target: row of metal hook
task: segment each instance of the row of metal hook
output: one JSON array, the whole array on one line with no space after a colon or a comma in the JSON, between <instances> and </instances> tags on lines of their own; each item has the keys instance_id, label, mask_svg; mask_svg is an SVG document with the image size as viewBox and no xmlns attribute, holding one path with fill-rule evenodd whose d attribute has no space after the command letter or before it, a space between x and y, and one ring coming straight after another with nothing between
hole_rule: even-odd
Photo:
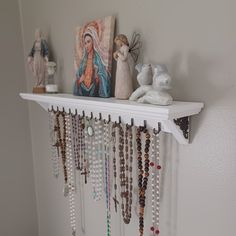
<instances>
[{"instance_id":1,"label":"row of metal hook","mask_svg":"<svg viewBox=\"0 0 236 236\"><path fill-rule=\"evenodd\" d=\"M57 105L57 107L56 111L52 105L51 109L48 109L48 112L59 113L63 113L68 115L77 116L77 115L82 118L87 118L85 119L92 120L94 117L93 118L93 113L92 111L90 117L86 116L84 111L82 111L82 116L79 114L78 113L77 109L75 109L75 113L74 115L71 111L71 109L69 109L69 112L66 112L63 106L62 112ZM153 131L156 135L157 134L161 132L161 124L162 123L158 122L158 127L157 131L154 127ZM108 115L108 119L103 119L104 123L110 123L111 121L111 115ZM130 126L134 126L134 120L135 119L131 118ZM144 120L144 125L142 127L146 128L147 126L147 122L148 121ZM98 120L102 120L102 115L103 114L99 113L99 117ZM122 123L121 118L121 116L119 116L119 120L118 123L120 124ZM96 119L97 121L97 117L95 117L95 121ZM113 123L117 123L116 121Z\"/></svg>"}]
</instances>

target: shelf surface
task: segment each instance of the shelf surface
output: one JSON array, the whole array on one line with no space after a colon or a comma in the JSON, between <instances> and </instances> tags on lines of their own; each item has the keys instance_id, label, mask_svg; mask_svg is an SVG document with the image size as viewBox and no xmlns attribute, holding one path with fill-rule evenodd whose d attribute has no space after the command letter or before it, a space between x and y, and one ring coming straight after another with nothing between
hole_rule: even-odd
<instances>
[{"instance_id":1,"label":"shelf surface","mask_svg":"<svg viewBox=\"0 0 236 236\"><path fill-rule=\"evenodd\" d=\"M104 98L90 97L74 96L70 94L42 94L20 93L20 96L24 99L37 102L40 105L46 110L53 108L54 110L58 109L73 113L82 114L89 117L93 114L93 117L102 117L102 119L106 119L110 118L110 120L130 124L132 118L133 124L137 126L143 125L144 121L148 128L158 128L158 122L160 122L162 131L172 133L181 144L187 144L189 141L189 117L200 112L204 105L203 103L197 102L186 102L174 101L172 105L166 106L160 106L148 104L144 104L133 101L125 100L120 100L113 98Z\"/></svg>"},{"instance_id":2,"label":"shelf surface","mask_svg":"<svg viewBox=\"0 0 236 236\"><path fill-rule=\"evenodd\" d=\"M48 109L52 106L62 106L66 108L75 109L79 109L90 110L90 112L97 112L110 111L110 113L116 112L124 113L130 113L138 115L143 115L150 119L153 116L158 118L164 120L174 119L182 117L189 116L199 113L203 107L203 103L195 102L188 102L174 101L172 105L164 106L160 106L148 104L139 103L134 101L124 100L120 100L113 98L84 97L80 96L76 96L69 94L39 94L25 93L21 93L20 96L24 99L38 102L48 104Z\"/></svg>"}]
</instances>

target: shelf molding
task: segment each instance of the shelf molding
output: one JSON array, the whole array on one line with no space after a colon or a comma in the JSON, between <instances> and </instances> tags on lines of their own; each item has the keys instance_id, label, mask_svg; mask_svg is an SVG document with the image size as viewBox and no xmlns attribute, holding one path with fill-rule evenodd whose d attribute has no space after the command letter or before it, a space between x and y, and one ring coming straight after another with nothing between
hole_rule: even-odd
<instances>
[{"instance_id":1,"label":"shelf molding","mask_svg":"<svg viewBox=\"0 0 236 236\"><path fill-rule=\"evenodd\" d=\"M174 101L172 105L166 106L157 106L155 105L138 103L133 101L125 100L120 100L113 98L102 98L88 97L74 96L70 94L43 94L21 93L19 94L23 99L36 102L47 111L52 108L62 110L64 109L67 112L77 113L82 115L83 111L86 116L93 114L93 117L97 117L101 114L103 119L111 118L111 121L120 121L126 123L131 123L131 119L133 119L134 125L138 126L146 123L149 128L157 128L159 121L161 124L162 131L172 133L180 144L189 144L189 135L190 129L189 124L190 116L198 114L204 106L204 104L200 102L186 102Z\"/></svg>"}]
</instances>

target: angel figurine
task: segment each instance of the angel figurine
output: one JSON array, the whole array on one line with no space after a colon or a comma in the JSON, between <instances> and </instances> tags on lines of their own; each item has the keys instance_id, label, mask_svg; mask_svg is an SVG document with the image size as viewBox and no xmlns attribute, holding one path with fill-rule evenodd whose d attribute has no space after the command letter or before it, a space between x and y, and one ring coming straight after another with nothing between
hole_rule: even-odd
<instances>
[{"instance_id":1,"label":"angel figurine","mask_svg":"<svg viewBox=\"0 0 236 236\"><path fill-rule=\"evenodd\" d=\"M40 29L36 29L35 34L35 40L32 48L29 54L28 59L28 63L30 70L31 70L36 81L36 85L34 86L33 91L35 93L44 93L45 91L45 82L47 75L47 65L49 53L48 48L47 42L42 37L42 33Z\"/></svg>"},{"instance_id":2,"label":"angel figurine","mask_svg":"<svg viewBox=\"0 0 236 236\"><path fill-rule=\"evenodd\" d=\"M140 35L135 33L134 32L131 42L131 46L129 43L128 39L125 35L121 34L116 36L114 41L116 45L119 49L113 54L114 59L117 61L116 80L115 89L115 97L118 99L128 99L132 93L133 91L133 84L132 80L135 62L137 61L139 53L139 50L141 46L140 39Z\"/></svg>"}]
</instances>

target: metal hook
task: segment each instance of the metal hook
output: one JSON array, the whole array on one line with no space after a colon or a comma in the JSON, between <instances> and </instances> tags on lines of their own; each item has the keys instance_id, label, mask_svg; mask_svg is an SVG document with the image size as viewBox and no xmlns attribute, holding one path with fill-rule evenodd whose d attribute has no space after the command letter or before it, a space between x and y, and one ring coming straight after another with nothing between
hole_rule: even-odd
<instances>
[{"instance_id":1,"label":"metal hook","mask_svg":"<svg viewBox=\"0 0 236 236\"><path fill-rule=\"evenodd\" d=\"M90 120L93 119L93 112L91 112Z\"/></svg>"},{"instance_id":2,"label":"metal hook","mask_svg":"<svg viewBox=\"0 0 236 236\"><path fill-rule=\"evenodd\" d=\"M134 120L135 119L131 118L131 126L134 126Z\"/></svg>"},{"instance_id":3,"label":"metal hook","mask_svg":"<svg viewBox=\"0 0 236 236\"><path fill-rule=\"evenodd\" d=\"M119 124L121 124L121 116L119 116Z\"/></svg>"},{"instance_id":4,"label":"metal hook","mask_svg":"<svg viewBox=\"0 0 236 236\"><path fill-rule=\"evenodd\" d=\"M102 115L103 114L99 113L99 120L102 120Z\"/></svg>"},{"instance_id":5,"label":"metal hook","mask_svg":"<svg viewBox=\"0 0 236 236\"><path fill-rule=\"evenodd\" d=\"M108 123L111 122L111 115L108 115Z\"/></svg>"},{"instance_id":6,"label":"metal hook","mask_svg":"<svg viewBox=\"0 0 236 236\"><path fill-rule=\"evenodd\" d=\"M158 133L162 132L161 131L161 122L158 122Z\"/></svg>"},{"instance_id":7,"label":"metal hook","mask_svg":"<svg viewBox=\"0 0 236 236\"><path fill-rule=\"evenodd\" d=\"M144 126L143 126L146 130L147 126L147 122L148 121L144 120Z\"/></svg>"},{"instance_id":8,"label":"metal hook","mask_svg":"<svg viewBox=\"0 0 236 236\"><path fill-rule=\"evenodd\" d=\"M85 113L83 109L82 114L83 119L85 117Z\"/></svg>"}]
</instances>

